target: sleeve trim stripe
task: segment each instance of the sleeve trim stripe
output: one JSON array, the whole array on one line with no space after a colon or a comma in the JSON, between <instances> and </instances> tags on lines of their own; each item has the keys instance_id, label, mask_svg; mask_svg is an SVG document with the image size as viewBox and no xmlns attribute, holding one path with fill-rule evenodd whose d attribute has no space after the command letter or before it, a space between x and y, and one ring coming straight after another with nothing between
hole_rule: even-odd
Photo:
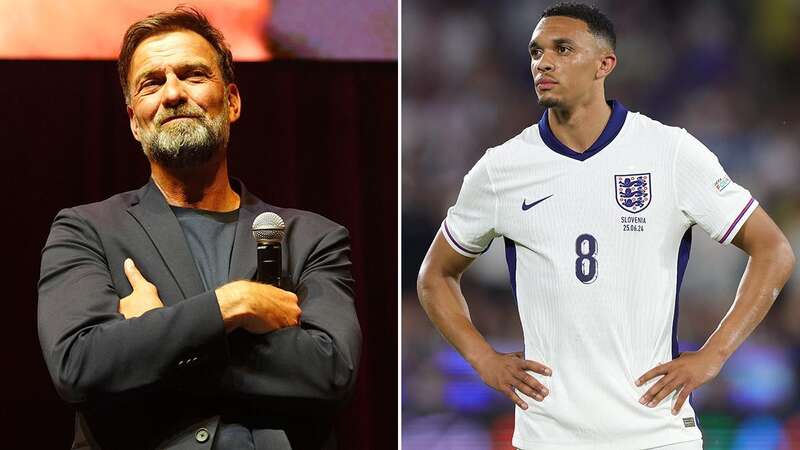
<instances>
[{"instance_id":1,"label":"sleeve trim stripe","mask_svg":"<svg viewBox=\"0 0 800 450\"><path fill-rule=\"evenodd\" d=\"M459 249L466 253L478 256L484 252L477 252L471 251L465 248L455 239L450 231L446 221L446 219L443 223L445 231L451 242Z\"/></svg>"},{"instance_id":2,"label":"sleeve trim stripe","mask_svg":"<svg viewBox=\"0 0 800 450\"><path fill-rule=\"evenodd\" d=\"M736 226L751 206L754 203L755 199L751 197L751 198L727 230L719 242L725 242L729 235L736 227Z\"/></svg>"}]
</instances>

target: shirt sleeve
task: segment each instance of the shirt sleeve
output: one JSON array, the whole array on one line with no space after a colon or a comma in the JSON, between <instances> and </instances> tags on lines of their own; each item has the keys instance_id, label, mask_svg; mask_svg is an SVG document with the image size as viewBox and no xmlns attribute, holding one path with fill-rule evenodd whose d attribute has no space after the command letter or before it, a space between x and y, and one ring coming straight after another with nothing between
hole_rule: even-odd
<instances>
[{"instance_id":1,"label":"shirt sleeve","mask_svg":"<svg viewBox=\"0 0 800 450\"><path fill-rule=\"evenodd\" d=\"M447 215L441 226L441 232L453 249L464 256L472 258L476 257L487 250L492 240L499 235L495 232L495 224L497 209L497 198L488 169L488 151L465 176L456 204L449 208Z\"/></svg>"},{"instance_id":2,"label":"shirt sleeve","mask_svg":"<svg viewBox=\"0 0 800 450\"><path fill-rule=\"evenodd\" d=\"M752 196L748 190L731 180L720 164L717 158L705 145L683 129L675 157L674 178L677 206L693 224L698 224L715 240L725 245L730 244L741 227L757 207L758 203Z\"/></svg>"}]
</instances>

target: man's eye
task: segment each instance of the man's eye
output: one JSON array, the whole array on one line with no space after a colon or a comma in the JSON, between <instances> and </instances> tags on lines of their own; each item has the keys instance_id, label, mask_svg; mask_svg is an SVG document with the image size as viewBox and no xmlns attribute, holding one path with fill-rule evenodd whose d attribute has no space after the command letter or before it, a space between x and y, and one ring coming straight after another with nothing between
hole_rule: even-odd
<instances>
[{"instance_id":1,"label":"man's eye","mask_svg":"<svg viewBox=\"0 0 800 450\"><path fill-rule=\"evenodd\" d=\"M558 48L558 52L561 54L565 54L569 52L570 50L570 48L565 46L559 46Z\"/></svg>"},{"instance_id":2,"label":"man's eye","mask_svg":"<svg viewBox=\"0 0 800 450\"><path fill-rule=\"evenodd\" d=\"M531 55L534 59L538 59L542 54L542 50L540 49L534 49L531 51Z\"/></svg>"}]
</instances>

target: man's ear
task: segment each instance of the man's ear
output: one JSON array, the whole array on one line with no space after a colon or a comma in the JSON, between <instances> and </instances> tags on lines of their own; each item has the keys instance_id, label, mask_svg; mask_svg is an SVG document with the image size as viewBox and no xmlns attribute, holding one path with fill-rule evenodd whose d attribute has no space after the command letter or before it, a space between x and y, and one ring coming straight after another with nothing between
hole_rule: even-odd
<instances>
[{"instance_id":1,"label":"man's ear","mask_svg":"<svg viewBox=\"0 0 800 450\"><path fill-rule=\"evenodd\" d=\"M236 121L240 117L241 111L241 99L239 93L238 88L235 83L228 84L227 93L227 97L229 108L229 122L232 123Z\"/></svg>"},{"instance_id":2,"label":"man's ear","mask_svg":"<svg viewBox=\"0 0 800 450\"><path fill-rule=\"evenodd\" d=\"M141 142L139 135L139 127L138 123L135 118L133 108L128 103L126 106L126 110L129 118L129 122L130 128L134 137L137 141Z\"/></svg>"},{"instance_id":3,"label":"man's ear","mask_svg":"<svg viewBox=\"0 0 800 450\"><path fill-rule=\"evenodd\" d=\"M602 57L598 68L596 74L596 79L602 79L608 76L613 71L616 66L617 62L617 58L614 52L609 50Z\"/></svg>"}]
</instances>

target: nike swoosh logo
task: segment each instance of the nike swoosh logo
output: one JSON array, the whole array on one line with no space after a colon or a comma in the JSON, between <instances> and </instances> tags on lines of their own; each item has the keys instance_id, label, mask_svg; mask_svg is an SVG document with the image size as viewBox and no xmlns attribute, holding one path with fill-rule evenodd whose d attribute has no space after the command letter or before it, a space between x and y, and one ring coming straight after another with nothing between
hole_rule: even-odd
<instances>
[{"instance_id":1,"label":"nike swoosh logo","mask_svg":"<svg viewBox=\"0 0 800 450\"><path fill-rule=\"evenodd\" d=\"M523 199L522 210L526 211L541 202L553 196L553 194L550 194L552 195L543 198L532 203L528 204L527 205L525 199Z\"/></svg>"}]
</instances>

